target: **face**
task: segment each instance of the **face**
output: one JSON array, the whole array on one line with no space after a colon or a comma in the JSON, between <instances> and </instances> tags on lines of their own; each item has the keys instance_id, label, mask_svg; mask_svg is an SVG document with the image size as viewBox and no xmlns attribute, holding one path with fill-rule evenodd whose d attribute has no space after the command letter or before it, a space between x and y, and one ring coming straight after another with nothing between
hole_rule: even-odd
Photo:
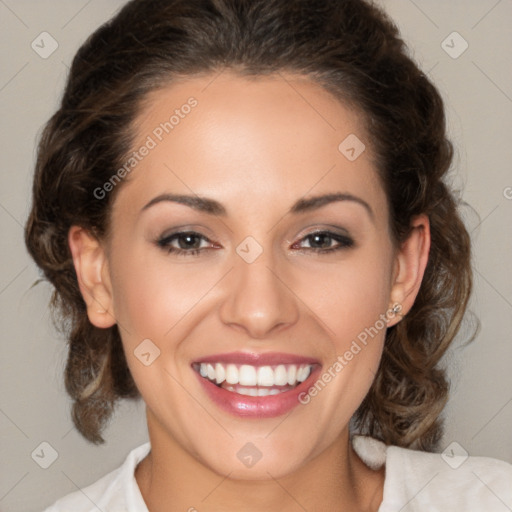
<instances>
[{"instance_id":1,"label":"face","mask_svg":"<svg viewBox=\"0 0 512 512\"><path fill-rule=\"evenodd\" d=\"M265 478L269 470L276 478L298 469L347 435L347 424L368 391L378 367L387 326L395 322L389 307L405 298L401 257L391 241L386 197L376 171L361 117L313 83L295 76L244 78L227 73L192 78L151 94L137 121L135 151L145 145L149 151L139 151L136 165L128 171L113 204L110 238L95 252L99 276L84 294L95 298L87 303L102 303L110 316L88 312L93 324L118 323L131 374L148 407L148 425L166 441L218 473L243 478ZM260 453L262 459L252 467L244 462Z\"/></svg>"}]
</instances>

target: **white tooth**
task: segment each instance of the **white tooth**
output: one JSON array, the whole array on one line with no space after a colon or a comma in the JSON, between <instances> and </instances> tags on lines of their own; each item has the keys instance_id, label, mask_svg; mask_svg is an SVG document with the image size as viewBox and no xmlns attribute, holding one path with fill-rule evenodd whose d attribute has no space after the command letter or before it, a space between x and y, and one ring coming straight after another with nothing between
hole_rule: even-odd
<instances>
[{"instance_id":1,"label":"white tooth","mask_svg":"<svg viewBox=\"0 0 512 512\"><path fill-rule=\"evenodd\" d=\"M226 378L226 373L225 369L223 365L219 363L217 363L215 367L216 379L216 383L219 384L223 382Z\"/></svg>"},{"instance_id":2,"label":"white tooth","mask_svg":"<svg viewBox=\"0 0 512 512\"><path fill-rule=\"evenodd\" d=\"M269 390L269 395L276 395L280 393L281 392L277 389L273 388Z\"/></svg>"},{"instance_id":3,"label":"white tooth","mask_svg":"<svg viewBox=\"0 0 512 512\"><path fill-rule=\"evenodd\" d=\"M258 368L257 377L257 386L266 386L270 387L274 385L274 372L270 366L263 366Z\"/></svg>"},{"instance_id":4,"label":"white tooth","mask_svg":"<svg viewBox=\"0 0 512 512\"><path fill-rule=\"evenodd\" d=\"M307 366L300 366L302 367L298 370L297 379L300 383L301 382L305 381L309 376L311 367L309 365Z\"/></svg>"},{"instance_id":5,"label":"white tooth","mask_svg":"<svg viewBox=\"0 0 512 512\"><path fill-rule=\"evenodd\" d=\"M286 367L283 365L278 365L274 372L274 385L281 386L282 386L286 385L288 381L288 377Z\"/></svg>"},{"instance_id":6,"label":"white tooth","mask_svg":"<svg viewBox=\"0 0 512 512\"><path fill-rule=\"evenodd\" d=\"M250 388L238 387L236 391L236 393L246 396L257 396L257 389L255 388Z\"/></svg>"},{"instance_id":7,"label":"white tooth","mask_svg":"<svg viewBox=\"0 0 512 512\"><path fill-rule=\"evenodd\" d=\"M212 365L208 363L207 366L207 373L209 380L214 380L215 378L216 373L214 368L213 365Z\"/></svg>"},{"instance_id":8,"label":"white tooth","mask_svg":"<svg viewBox=\"0 0 512 512\"><path fill-rule=\"evenodd\" d=\"M257 381L256 376L256 370L254 366L246 365L241 365L239 372L239 384L246 386L256 386Z\"/></svg>"},{"instance_id":9,"label":"white tooth","mask_svg":"<svg viewBox=\"0 0 512 512\"><path fill-rule=\"evenodd\" d=\"M228 364L226 370L226 380L228 384L238 384L239 380L239 373L237 367L233 364Z\"/></svg>"},{"instance_id":10,"label":"white tooth","mask_svg":"<svg viewBox=\"0 0 512 512\"><path fill-rule=\"evenodd\" d=\"M258 388L257 392L257 396L265 396L269 395L270 391L269 389L263 388Z\"/></svg>"},{"instance_id":11,"label":"white tooth","mask_svg":"<svg viewBox=\"0 0 512 512\"><path fill-rule=\"evenodd\" d=\"M296 383L297 377L297 366L295 365L290 365L288 369L288 378L287 382L289 385L293 385Z\"/></svg>"},{"instance_id":12,"label":"white tooth","mask_svg":"<svg viewBox=\"0 0 512 512\"><path fill-rule=\"evenodd\" d=\"M207 371L207 367L206 363L201 363L200 366L200 375L203 377L207 377L208 372Z\"/></svg>"}]
</instances>

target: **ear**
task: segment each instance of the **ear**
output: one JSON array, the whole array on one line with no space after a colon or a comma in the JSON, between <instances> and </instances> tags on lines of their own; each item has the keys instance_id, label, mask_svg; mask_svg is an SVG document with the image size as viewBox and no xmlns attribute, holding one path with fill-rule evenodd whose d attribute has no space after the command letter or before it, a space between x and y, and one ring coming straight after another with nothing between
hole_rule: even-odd
<instances>
[{"instance_id":1,"label":"ear","mask_svg":"<svg viewBox=\"0 0 512 512\"><path fill-rule=\"evenodd\" d=\"M420 215L412 219L411 225L412 229L410 235L403 243L397 252L395 259L394 274L390 297L391 303L390 311L397 304L401 306L398 316L396 314L389 319L388 326L389 327L399 322L402 317L411 309L418 293L422 282L428 259L431 241L429 218L425 215Z\"/></svg>"},{"instance_id":2,"label":"ear","mask_svg":"<svg viewBox=\"0 0 512 512\"><path fill-rule=\"evenodd\" d=\"M98 240L83 228L73 225L68 232L68 242L72 256L80 290L87 307L87 312L90 322L98 328L108 328L116 323L112 308L112 291L108 268L108 262L104 249Z\"/></svg>"}]
</instances>

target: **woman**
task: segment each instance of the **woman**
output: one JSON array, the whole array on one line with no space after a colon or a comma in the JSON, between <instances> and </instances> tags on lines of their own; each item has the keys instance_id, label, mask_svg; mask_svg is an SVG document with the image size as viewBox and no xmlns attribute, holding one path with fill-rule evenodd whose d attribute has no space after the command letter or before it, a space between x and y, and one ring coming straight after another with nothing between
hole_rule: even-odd
<instances>
[{"instance_id":1,"label":"woman","mask_svg":"<svg viewBox=\"0 0 512 512\"><path fill-rule=\"evenodd\" d=\"M27 249L55 287L55 301L70 329L66 387L74 401L73 420L86 439L98 443L117 399L141 396L145 401L150 442L132 451L123 466L88 488L63 498L47 510L211 511L224 510L485 510L511 503L511 465L493 459L448 457L426 452L436 449L443 428L439 417L448 397L448 383L438 364L459 329L471 290L470 241L457 210L456 200L444 181L453 153L446 137L443 104L438 92L408 56L393 24L376 8L363 1L249 0L135 0L91 36L75 57L61 107L45 128L39 148L32 211L26 227Z\"/></svg>"}]
</instances>

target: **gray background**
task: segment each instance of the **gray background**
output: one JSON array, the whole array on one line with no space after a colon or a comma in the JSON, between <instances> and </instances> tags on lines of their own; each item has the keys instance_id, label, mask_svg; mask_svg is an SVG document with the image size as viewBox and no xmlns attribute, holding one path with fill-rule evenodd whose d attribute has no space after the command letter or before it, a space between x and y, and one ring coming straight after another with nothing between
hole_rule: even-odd
<instances>
[{"instance_id":1,"label":"gray background","mask_svg":"<svg viewBox=\"0 0 512 512\"><path fill-rule=\"evenodd\" d=\"M2 337L0 379L0 511L40 511L57 498L90 483L120 465L129 450L148 439L142 403L123 403L106 433L107 444L97 447L89 444L73 429L69 414L69 402L64 391L62 373L66 355L64 338L53 329L47 305L51 291L47 282L30 289L39 274L24 249L22 228L27 216L36 141L43 125L57 106L72 57L87 36L118 9L125 1L75 0L0 0L0 52L1 158L0 215L1 235L0 308ZM446 360L452 380L452 395L446 411L446 434L442 445L471 453L495 457L512 462L512 285L511 270L512 240L512 151L512 69L510 65L512 0L380 0L398 24L416 59L439 87L446 101L450 133L456 148L454 183L474 210L463 210L474 242L475 291L470 308L481 320L481 329L476 340L466 348L457 342ZM43 60L30 45L45 30L59 43L56 52ZM42 442L49 442L59 456L47 470L40 467L30 456ZM464 42L451 34L457 30L470 47L455 59L446 50L458 55Z\"/></svg>"}]
</instances>

